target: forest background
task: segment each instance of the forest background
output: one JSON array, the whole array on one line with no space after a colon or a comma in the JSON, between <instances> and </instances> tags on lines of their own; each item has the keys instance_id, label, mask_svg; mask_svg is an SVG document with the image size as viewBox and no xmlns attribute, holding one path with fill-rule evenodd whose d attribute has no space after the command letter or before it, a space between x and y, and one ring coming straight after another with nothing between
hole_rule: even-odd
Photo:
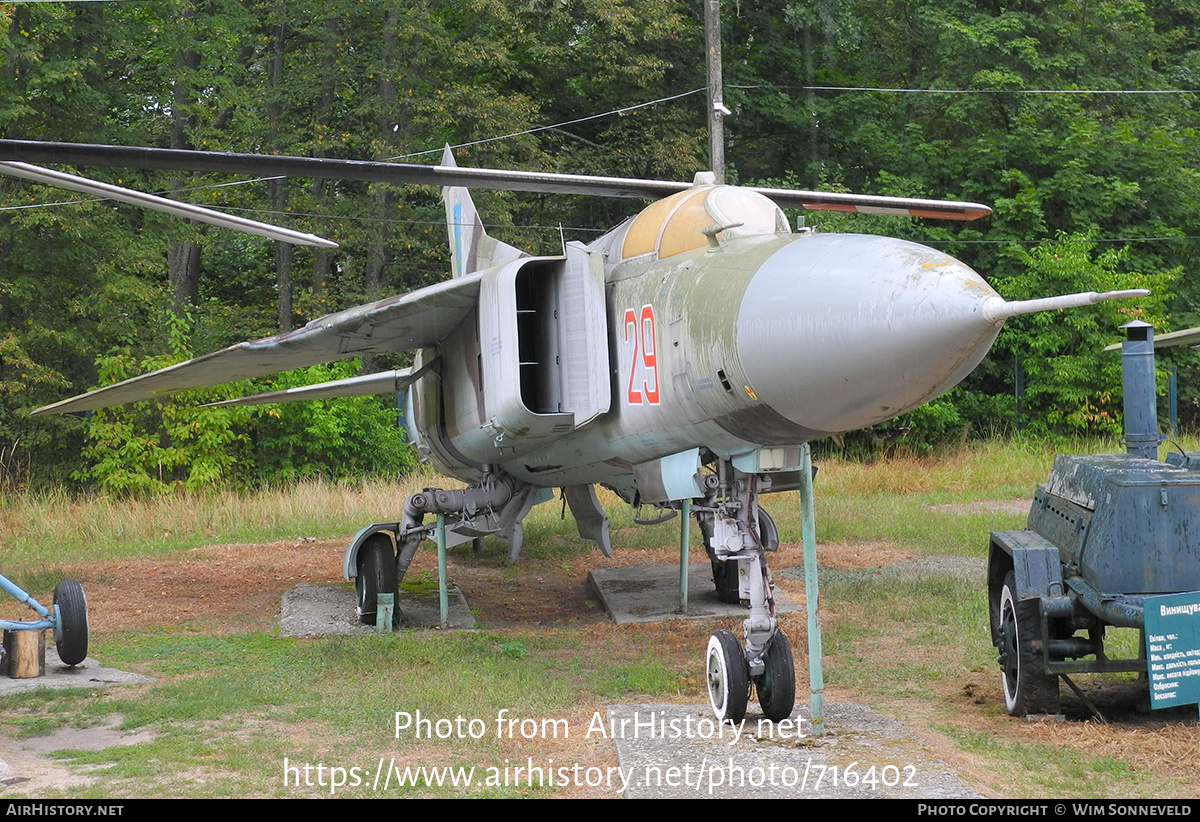
<instances>
[{"instance_id":1,"label":"forest background","mask_svg":"<svg viewBox=\"0 0 1200 822\"><path fill-rule=\"evenodd\" d=\"M978 270L1008 300L1132 286L1153 289L1149 299L1011 319L988 358L961 386L896 423L914 447L971 436L1110 434L1120 425L1119 356L1100 351L1131 318L1151 321L1159 332L1200 325L1200 280L1193 273L1200 231L1200 24L1200 0L1027 0L762 0L724 3L722 11L728 175L735 182L978 201L994 206L992 217L970 224L808 214L808 225L824 230L892 234L944 249ZM38 139L436 163L443 144L455 146L459 164L685 180L707 166L702 0L448 0L414 3L397 0L131 0L0 4L0 136ZM295 327L325 313L438 281L449 274L443 212L436 189L303 180L241 180L213 175L84 169L89 176L321 234L341 244L337 251L297 249L111 203L52 204L80 198L12 180L0 179L0 487L67 485L120 494L251 485L303 477L399 473L411 464L391 398L291 404L260 409L196 409L200 401L346 376L364 364L353 362L78 418L28 418L28 409L189 356ZM638 209L629 201L479 191L476 198L494 236L533 252L556 253L562 238L591 240ZM1165 352L1159 365L1178 367L1182 424L1200 423L1200 379L1193 351Z\"/></svg>"}]
</instances>

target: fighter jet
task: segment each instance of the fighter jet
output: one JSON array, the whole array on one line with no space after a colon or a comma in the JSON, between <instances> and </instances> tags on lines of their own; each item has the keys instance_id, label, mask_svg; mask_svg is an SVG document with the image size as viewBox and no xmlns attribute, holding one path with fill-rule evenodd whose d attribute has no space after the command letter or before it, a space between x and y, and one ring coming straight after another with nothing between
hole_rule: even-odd
<instances>
[{"instance_id":1,"label":"fighter jet","mask_svg":"<svg viewBox=\"0 0 1200 822\"><path fill-rule=\"evenodd\" d=\"M442 515L447 546L491 535L507 542L514 560L522 548L524 516L559 489L584 538L611 552L608 519L594 489L602 485L639 510L639 522L675 516L685 501L698 523L718 594L726 602L749 601L743 648L727 630L713 635L707 650L708 696L719 719L741 720L753 683L766 716L781 720L793 710L795 685L791 650L776 621L766 554L779 548L779 533L759 497L799 487L802 443L883 422L937 397L962 380L983 358L1008 317L1142 295L1147 291L1093 292L1008 303L968 266L941 251L891 237L792 230L780 206L969 221L991 213L984 204L720 186L709 173L698 173L692 184L459 168L448 149L440 166L0 141L0 161L73 163L306 176L442 185L452 256L452 276L444 282L315 319L298 330L234 346L38 409L35 415L80 412L367 354L415 352L413 367L228 401L258 404L406 390L411 436L421 457L466 487L410 494L390 520L363 527L346 550L343 572L356 581L359 616L374 622L378 594L396 591L420 542L433 537L432 515ZM660 198L592 243L565 242L561 254L535 257L488 236L467 186Z\"/></svg>"}]
</instances>

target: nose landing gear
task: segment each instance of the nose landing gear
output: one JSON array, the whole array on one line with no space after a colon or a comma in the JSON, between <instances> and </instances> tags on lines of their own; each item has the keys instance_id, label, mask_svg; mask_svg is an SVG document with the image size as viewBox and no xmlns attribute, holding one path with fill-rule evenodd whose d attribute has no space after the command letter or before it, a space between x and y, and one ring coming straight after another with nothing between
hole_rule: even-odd
<instances>
[{"instance_id":1,"label":"nose landing gear","mask_svg":"<svg viewBox=\"0 0 1200 822\"><path fill-rule=\"evenodd\" d=\"M756 690L760 707L765 717L774 722L789 718L795 705L795 671L790 642L779 628L770 591L770 578L761 551L752 551L748 557L726 559L726 563L744 564L750 580L750 616L744 621L745 649L730 631L720 631L711 636L707 647L705 669L709 700L718 721L740 723L745 716L751 684Z\"/></svg>"}]
</instances>

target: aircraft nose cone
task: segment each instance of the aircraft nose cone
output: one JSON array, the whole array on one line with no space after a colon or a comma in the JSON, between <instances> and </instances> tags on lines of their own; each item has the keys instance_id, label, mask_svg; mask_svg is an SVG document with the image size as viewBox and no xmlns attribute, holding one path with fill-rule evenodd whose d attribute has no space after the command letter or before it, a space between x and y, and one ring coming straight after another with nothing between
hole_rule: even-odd
<instances>
[{"instance_id":1,"label":"aircraft nose cone","mask_svg":"<svg viewBox=\"0 0 1200 822\"><path fill-rule=\"evenodd\" d=\"M856 429L884 421L940 395L964 378L981 361L1001 328L984 317L984 303L999 296L972 269L944 253L913 243L884 237L816 234L798 239L769 258L756 273L747 289L738 320L738 339L743 367L760 400L793 422L812 430L834 432Z\"/></svg>"}]
</instances>

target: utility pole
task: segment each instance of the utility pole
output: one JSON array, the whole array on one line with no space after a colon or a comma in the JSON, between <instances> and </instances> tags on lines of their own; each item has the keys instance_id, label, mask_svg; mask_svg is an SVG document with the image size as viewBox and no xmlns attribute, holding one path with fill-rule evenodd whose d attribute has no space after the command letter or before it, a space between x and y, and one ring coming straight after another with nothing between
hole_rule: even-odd
<instances>
[{"instance_id":1,"label":"utility pole","mask_svg":"<svg viewBox=\"0 0 1200 822\"><path fill-rule=\"evenodd\" d=\"M707 68L708 104L707 117L710 147L710 166L718 184L725 184L725 173L723 117L731 112L723 104L723 91L721 49L720 5L719 0L705 0L706 70Z\"/></svg>"}]
</instances>

